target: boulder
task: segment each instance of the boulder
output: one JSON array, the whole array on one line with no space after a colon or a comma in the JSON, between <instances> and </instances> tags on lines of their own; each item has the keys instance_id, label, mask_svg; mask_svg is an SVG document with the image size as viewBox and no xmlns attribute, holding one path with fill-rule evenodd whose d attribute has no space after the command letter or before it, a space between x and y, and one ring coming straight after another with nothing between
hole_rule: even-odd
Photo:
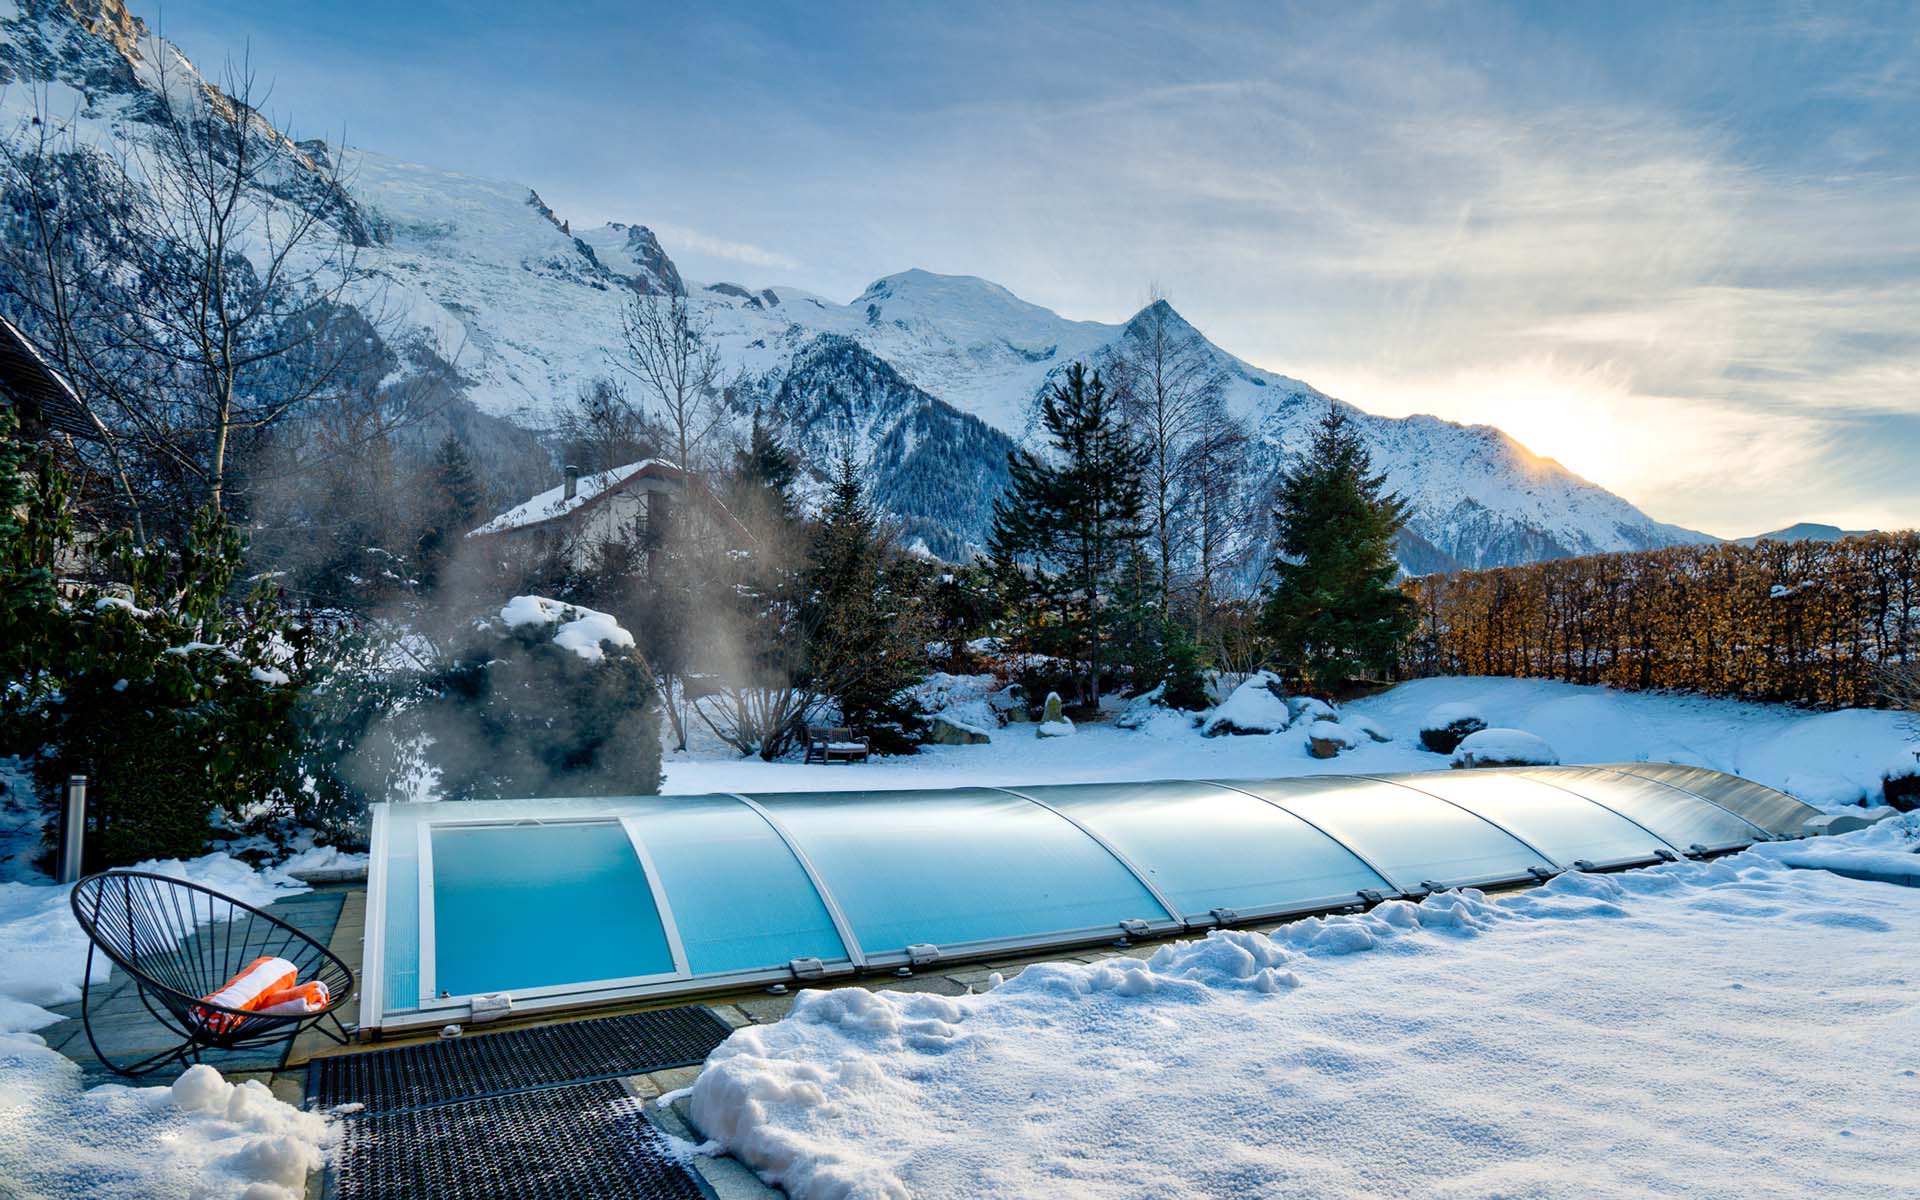
<instances>
[{"instance_id":1,"label":"boulder","mask_svg":"<svg viewBox=\"0 0 1920 1200\"><path fill-rule=\"evenodd\" d=\"M1303 719L1315 721L1336 721L1340 718L1331 704L1310 696L1291 696L1285 700L1291 723L1297 723Z\"/></svg>"},{"instance_id":2,"label":"boulder","mask_svg":"<svg viewBox=\"0 0 1920 1200\"><path fill-rule=\"evenodd\" d=\"M1308 731L1308 745L1311 755L1318 759L1332 759L1344 750L1356 747L1365 736L1361 731L1327 720L1314 721Z\"/></svg>"},{"instance_id":3,"label":"boulder","mask_svg":"<svg viewBox=\"0 0 1920 1200\"><path fill-rule=\"evenodd\" d=\"M1464 703L1451 703L1438 706L1429 711L1422 723L1420 740L1424 748L1438 754L1452 754L1464 739L1472 734L1489 728L1489 724L1472 705Z\"/></svg>"},{"instance_id":4,"label":"boulder","mask_svg":"<svg viewBox=\"0 0 1920 1200\"><path fill-rule=\"evenodd\" d=\"M1244 681L1208 715L1202 726L1203 736L1270 734L1286 729L1293 723L1293 716L1279 678L1271 672L1261 671Z\"/></svg>"},{"instance_id":5,"label":"boulder","mask_svg":"<svg viewBox=\"0 0 1920 1200\"><path fill-rule=\"evenodd\" d=\"M1516 729L1488 728L1469 734L1458 744L1451 765L1458 770L1489 767L1559 765L1559 757L1544 740L1530 733Z\"/></svg>"},{"instance_id":6,"label":"boulder","mask_svg":"<svg viewBox=\"0 0 1920 1200\"><path fill-rule=\"evenodd\" d=\"M1047 738L1071 736L1074 732L1073 723L1064 715L1062 702L1058 692L1050 692L1046 699L1041 722L1036 727L1036 737Z\"/></svg>"},{"instance_id":7,"label":"boulder","mask_svg":"<svg viewBox=\"0 0 1920 1200\"><path fill-rule=\"evenodd\" d=\"M945 714L938 714L929 719L926 739L930 744L947 745L965 745L986 744L991 741L990 733L982 729L955 719Z\"/></svg>"}]
</instances>

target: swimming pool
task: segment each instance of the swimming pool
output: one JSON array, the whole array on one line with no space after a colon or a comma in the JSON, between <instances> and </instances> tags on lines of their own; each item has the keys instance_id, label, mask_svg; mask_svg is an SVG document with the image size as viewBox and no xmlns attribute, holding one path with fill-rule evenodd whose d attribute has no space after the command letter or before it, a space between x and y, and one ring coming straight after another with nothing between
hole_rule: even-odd
<instances>
[{"instance_id":1,"label":"swimming pool","mask_svg":"<svg viewBox=\"0 0 1920 1200\"><path fill-rule=\"evenodd\" d=\"M1522 883L1571 869L1605 869L1722 852L1777 837L1800 836L1816 810L1744 779L1661 763L1439 772L1394 776L1083 784L937 790L512 800L374 806L361 1025L392 1029L467 1019L477 1011L536 1010L780 982L1137 936L1153 936L1424 895L1438 888Z\"/></svg>"}]
</instances>

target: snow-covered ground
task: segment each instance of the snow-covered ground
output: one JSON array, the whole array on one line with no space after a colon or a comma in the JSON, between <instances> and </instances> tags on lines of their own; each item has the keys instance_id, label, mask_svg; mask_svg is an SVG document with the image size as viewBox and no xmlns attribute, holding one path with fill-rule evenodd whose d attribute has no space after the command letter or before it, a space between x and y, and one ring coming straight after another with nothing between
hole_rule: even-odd
<instances>
[{"instance_id":1,"label":"snow-covered ground","mask_svg":"<svg viewBox=\"0 0 1920 1200\"><path fill-rule=\"evenodd\" d=\"M1479 712L1489 726L1526 731L1544 740L1563 762L1668 761L1728 771L1786 791L1809 803L1829 809L1877 798L1886 768L1900 760L1911 764L1920 736L1900 713L1864 710L1817 713L1785 706L1613 690L1536 680L1455 677L1413 681L1345 707L1342 713L1367 717L1391 738L1383 744L1367 739L1331 760L1310 757L1306 722L1269 735L1203 737L1183 715L1161 712L1136 730L1083 722L1072 737L1038 739L1029 723L994 729L990 745L926 747L918 756L876 758L866 765L824 767L730 757L709 747L666 756L664 791L683 794L718 791L879 789L1141 779L1278 777L1322 773L1370 773L1447 769L1450 758L1421 749L1418 733L1430 711L1460 703Z\"/></svg>"},{"instance_id":2,"label":"snow-covered ground","mask_svg":"<svg viewBox=\"0 0 1920 1200\"><path fill-rule=\"evenodd\" d=\"M322 1162L335 1137L326 1119L283 1104L260 1083L229 1084L210 1066L196 1066L167 1087L83 1086L78 1065L50 1049L35 1032L63 1019L41 1006L75 1001L85 972L87 941L69 911L69 886L0 881L0 1196L119 1198L134 1200L175 1197L281 1200L303 1195L307 1174ZM148 862L138 868L196 881L258 906L307 888L278 870L258 871L218 853L188 862ZM107 963L95 959L95 982L108 978Z\"/></svg>"},{"instance_id":3,"label":"snow-covered ground","mask_svg":"<svg viewBox=\"0 0 1920 1200\"><path fill-rule=\"evenodd\" d=\"M786 1021L739 1030L714 1055L692 1091L692 1116L705 1133L798 1198L951 1195L1133 1197L1435 1197L1912 1196L1920 1155L1909 1117L1920 1106L1919 891L1787 866L1806 846L1775 843L1711 864L1683 863L1607 876L1566 874L1537 889L1495 900L1472 890L1284 927L1271 937L1236 930L1159 948L1149 958L1038 965L986 993L959 997L841 989L803 993ZM1920 815L1826 843L1828 848L1920 864Z\"/></svg>"}]
</instances>

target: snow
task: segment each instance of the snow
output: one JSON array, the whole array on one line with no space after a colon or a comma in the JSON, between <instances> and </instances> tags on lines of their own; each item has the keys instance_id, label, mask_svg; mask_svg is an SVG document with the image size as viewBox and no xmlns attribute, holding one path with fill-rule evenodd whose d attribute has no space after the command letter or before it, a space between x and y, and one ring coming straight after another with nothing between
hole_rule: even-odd
<instances>
[{"instance_id":1,"label":"snow","mask_svg":"<svg viewBox=\"0 0 1920 1200\"><path fill-rule=\"evenodd\" d=\"M799 1200L926 1195L1137 1197L1270 1196L1640 1197L1690 1195L1891 1197L1906 1194L1920 1165L1920 1146L1906 1118L1920 1098L1911 948L1920 937L1920 891L1791 868L1776 845L1712 863L1683 863L1607 876L1574 873L1497 900L1471 889L1283 927L1271 936L1235 930L1098 962L1039 964L985 993L956 997L847 989L802 992L785 1021L735 1031L695 1082L690 1113L698 1129ZM1920 836L1920 818L1836 840L1890 851Z\"/></svg>"},{"instance_id":2,"label":"snow","mask_svg":"<svg viewBox=\"0 0 1920 1200\"><path fill-rule=\"evenodd\" d=\"M151 1200L156 1197L233 1197L242 1200L292 1200L303 1195L308 1174L322 1166L338 1134L326 1117L301 1111L275 1098L261 1082L227 1083L211 1065L191 1066L170 1088L106 1085L83 1090L78 1066L29 1035L0 1035L0 1189L9 1195L84 1196L92 1200Z\"/></svg>"},{"instance_id":3,"label":"snow","mask_svg":"<svg viewBox=\"0 0 1920 1200\"><path fill-rule=\"evenodd\" d=\"M1277 692L1281 681L1271 672L1261 671L1244 681L1208 715L1202 727L1203 735L1271 733L1286 729L1292 722L1293 715L1286 699Z\"/></svg>"},{"instance_id":4,"label":"snow","mask_svg":"<svg viewBox=\"0 0 1920 1200\"><path fill-rule=\"evenodd\" d=\"M1073 738L997 737L991 745L926 747L911 757L877 757L857 771L829 772L794 761L768 763L727 753L719 747L693 754L668 753L663 762L668 793L914 788L1189 778L1254 778L1325 774L1368 774L1441 769L1448 760L1419 747L1421 720L1439 704L1467 703L1494 725L1527 731L1548 741L1564 763L1659 761L1701 766L1747 777L1829 810L1880 799L1884 767L1903 751L1910 758L1917 741L1901 713L1855 710L1819 714L1787 706L1664 694L1627 692L1540 680L1470 677L1444 677L1412 681L1345 706L1340 723L1354 728L1362 718L1395 735L1390 743L1369 742L1328 761L1311 758L1303 728L1246 737L1203 737L1183 714L1167 712L1132 731L1108 723L1082 722Z\"/></svg>"},{"instance_id":5,"label":"snow","mask_svg":"<svg viewBox=\"0 0 1920 1200\"><path fill-rule=\"evenodd\" d=\"M365 872L371 860L366 852L345 852L334 846L309 845L286 858L277 868L283 873L298 878L316 875L337 875L353 872Z\"/></svg>"},{"instance_id":6,"label":"snow","mask_svg":"<svg viewBox=\"0 0 1920 1200\"><path fill-rule=\"evenodd\" d=\"M608 489L650 467L665 465L664 460L649 459L578 477L575 495L570 500L566 497L564 484L541 493L495 517L465 535L470 537L516 529L550 520L578 509Z\"/></svg>"},{"instance_id":7,"label":"snow","mask_svg":"<svg viewBox=\"0 0 1920 1200\"><path fill-rule=\"evenodd\" d=\"M1482 715L1478 704L1470 701L1456 701L1437 705L1428 711L1421 723L1421 730L1443 730L1459 723L1475 721L1485 724L1486 720Z\"/></svg>"},{"instance_id":8,"label":"snow","mask_svg":"<svg viewBox=\"0 0 1920 1200\"><path fill-rule=\"evenodd\" d=\"M0 883L0 1191L8 1195L85 1196L99 1200L177 1196L286 1200L303 1195L308 1173L320 1167L336 1136L326 1119L282 1103L261 1082L227 1083L212 1066L194 1065L168 1088L107 1085L85 1089L76 1063L53 1051L34 1032L64 1019L43 1007L78 1000L88 945L70 911L70 886ZM307 888L278 870L257 871L230 857L216 854L193 860L144 862L134 868L197 882L258 906ZM95 958L95 982L109 978L109 964Z\"/></svg>"},{"instance_id":9,"label":"snow","mask_svg":"<svg viewBox=\"0 0 1920 1200\"><path fill-rule=\"evenodd\" d=\"M618 624L617 619L606 613L539 596L523 595L513 597L500 611L500 617L508 626L543 625L557 626L553 639L556 644L589 661L599 661L604 658L603 641L619 647L635 646L633 635Z\"/></svg>"},{"instance_id":10,"label":"snow","mask_svg":"<svg viewBox=\"0 0 1920 1200\"><path fill-rule=\"evenodd\" d=\"M1469 735L1460 742L1451 759L1453 766L1472 766L1476 764L1509 765L1557 765L1559 758L1544 739L1522 730L1502 728L1488 728Z\"/></svg>"},{"instance_id":11,"label":"snow","mask_svg":"<svg viewBox=\"0 0 1920 1200\"><path fill-rule=\"evenodd\" d=\"M1311 723L1307 732L1310 739L1330 742L1350 748L1360 745L1366 736L1365 731L1357 726L1343 725L1330 720L1316 720Z\"/></svg>"}]
</instances>

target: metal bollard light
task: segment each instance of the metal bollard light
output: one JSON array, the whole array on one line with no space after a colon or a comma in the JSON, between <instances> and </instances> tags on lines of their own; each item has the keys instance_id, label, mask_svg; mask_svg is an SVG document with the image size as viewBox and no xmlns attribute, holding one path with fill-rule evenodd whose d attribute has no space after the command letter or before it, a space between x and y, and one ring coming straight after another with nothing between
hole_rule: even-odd
<instances>
[{"instance_id":1,"label":"metal bollard light","mask_svg":"<svg viewBox=\"0 0 1920 1200\"><path fill-rule=\"evenodd\" d=\"M85 834L87 775L71 775L68 781L61 833L61 845L58 881L63 884L76 882L81 876Z\"/></svg>"}]
</instances>

